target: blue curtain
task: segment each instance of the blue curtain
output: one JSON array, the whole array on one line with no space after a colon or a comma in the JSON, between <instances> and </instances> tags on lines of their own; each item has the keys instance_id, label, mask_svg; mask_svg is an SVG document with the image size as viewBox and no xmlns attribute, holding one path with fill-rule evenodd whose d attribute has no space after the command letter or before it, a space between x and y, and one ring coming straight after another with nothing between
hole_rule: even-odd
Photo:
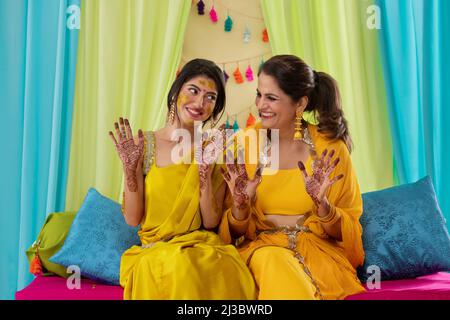
<instances>
[{"instance_id":1,"label":"blue curtain","mask_svg":"<svg viewBox=\"0 0 450 320\"><path fill-rule=\"evenodd\" d=\"M80 0L48 0L44 1L22 0L0 0L0 100L1 132L2 138L0 164L0 299L12 299L16 290L23 288L32 278L28 271L29 265L24 252L34 241L47 215L51 212L64 210L67 175L74 89Z\"/></svg>"},{"instance_id":2,"label":"blue curtain","mask_svg":"<svg viewBox=\"0 0 450 320\"><path fill-rule=\"evenodd\" d=\"M390 118L393 137L394 155L399 182L404 183L413 182L426 175L432 176L440 205L447 220L447 226L450 227L450 137L447 126L450 120L450 0L377 0L381 11L381 38L384 75L388 93Z\"/></svg>"}]
</instances>

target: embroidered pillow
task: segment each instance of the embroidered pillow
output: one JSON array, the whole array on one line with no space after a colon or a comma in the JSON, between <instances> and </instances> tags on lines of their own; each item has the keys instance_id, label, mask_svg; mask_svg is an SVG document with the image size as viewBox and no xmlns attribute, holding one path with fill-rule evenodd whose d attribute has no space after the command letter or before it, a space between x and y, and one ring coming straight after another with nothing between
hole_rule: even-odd
<instances>
[{"instance_id":1,"label":"embroidered pillow","mask_svg":"<svg viewBox=\"0 0 450 320\"><path fill-rule=\"evenodd\" d=\"M64 244L60 251L53 256L50 261L67 267L71 265L75 265L79 267L82 275L93 280L109 284L119 285L119 276L121 255L126 250L134 245L140 245L140 240L137 234L138 227L134 228L127 225L122 214L120 205L112 200L103 196L92 187L88 192L81 207L74 220Z\"/></svg>"},{"instance_id":2,"label":"embroidered pillow","mask_svg":"<svg viewBox=\"0 0 450 320\"><path fill-rule=\"evenodd\" d=\"M392 279L412 278L441 271L450 271L450 240L445 220L439 207L435 192L430 177L426 177L415 183L402 185L379 191L363 194L363 213L360 221L363 228L363 243L366 255L364 265L358 269L358 276L364 282L372 275L366 271L369 266L379 266L381 273L381 281Z\"/></svg>"}]
</instances>

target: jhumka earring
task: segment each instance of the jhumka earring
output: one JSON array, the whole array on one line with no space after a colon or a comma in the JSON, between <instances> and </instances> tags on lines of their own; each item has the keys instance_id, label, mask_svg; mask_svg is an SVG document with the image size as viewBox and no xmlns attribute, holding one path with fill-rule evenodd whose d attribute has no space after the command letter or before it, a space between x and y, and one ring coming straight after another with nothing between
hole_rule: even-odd
<instances>
[{"instance_id":1,"label":"jhumka earring","mask_svg":"<svg viewBox=\"0 0 450 320\"><path fill-rule=\"evenodd\" d=\"M167 123L170 123L168 124L173 125L175 117L175 103L172 103L170 107L170 108L167 119Z\"/></svg>"},{"instance_id":2,"label":"jhumka earring","mask_svg":"<svg viewBox=\"0 0 450 320\"><path fill-rule=\"evenodd\" d=\"M301 124L303 112L299 111L296 111L295 127L295 131L293 140L296 141L302 140L302 134L301 129L302 131Z\"/></svg>"}]
</instances>

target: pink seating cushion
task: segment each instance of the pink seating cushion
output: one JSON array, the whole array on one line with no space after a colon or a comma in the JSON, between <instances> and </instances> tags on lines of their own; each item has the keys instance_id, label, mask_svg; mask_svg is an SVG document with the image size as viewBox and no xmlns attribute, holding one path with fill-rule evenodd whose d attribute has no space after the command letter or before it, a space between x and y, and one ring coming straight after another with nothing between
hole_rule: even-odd
<instances>
[{"instance_id":1,"label":"pink seating cushion","mask_svg":"<svg viewBox=\"0 0 450 320\"><path fill-rule=\"evenodd\" d=\"M382 281L380 289L367 290L366 292L347 297L347 300L450 300L450 273L443 272L439 272L434 274L423 276L413 279L392 280L388 281Z\"/></svg>"},{"instance_id":2,"label":"pink seating cushion","mask_svg":"<svg viewBox=\"0 0 450 320\"><path fill-rule=\"evenodd\" d=\"M347 300L450 300L450 273L441 272L430 275L423 276L413 279L394 280L381 282L381 289L368 290L363 293L354 295L347 297ZM99 284L87 279L82 279L80 289L69 290L66 285L66 279L56 276L51 277L38 277L24 289L16 293L16 300L123 300L123 289L119 286L114 286Z\"/></svg>"},{"instance_id":3,"label":"pink seating cushion","mask_svg":"<svg viewBox=\"0 0 450 320\"><path fill-rule=\"evenodd\" d=\"M27 287L22 290L17 292L15 296L16 300L123 300L123 288L119 286L99 284L89 279L82 279L80 289L68 289L66 283L66 279L58 276L51 276L47 277L36 277Z\"/></svg>"}]
</instances>

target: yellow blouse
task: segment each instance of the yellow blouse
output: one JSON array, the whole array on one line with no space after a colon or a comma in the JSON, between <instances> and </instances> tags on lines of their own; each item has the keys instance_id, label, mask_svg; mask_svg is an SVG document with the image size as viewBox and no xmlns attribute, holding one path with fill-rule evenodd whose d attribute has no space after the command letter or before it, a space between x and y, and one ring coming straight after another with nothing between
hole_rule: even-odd
<instances>
[{"instance_id":1,"label":"yellow blouse","mask_svg":"<svg viewBox=\"0 0 450 320\"><path fill-rule=\"evenodd\" d=\"M261 210L267 215L271 214L286 215L299 215L308 213L313 205L313 201L306 193L303 178L298 168L292 169L278 170L277 174L264 176L261 183L258 187L257 192L257 197ZM295 194L292 194L293 189L297 191Z\"/></svg>"}]
</instances>

